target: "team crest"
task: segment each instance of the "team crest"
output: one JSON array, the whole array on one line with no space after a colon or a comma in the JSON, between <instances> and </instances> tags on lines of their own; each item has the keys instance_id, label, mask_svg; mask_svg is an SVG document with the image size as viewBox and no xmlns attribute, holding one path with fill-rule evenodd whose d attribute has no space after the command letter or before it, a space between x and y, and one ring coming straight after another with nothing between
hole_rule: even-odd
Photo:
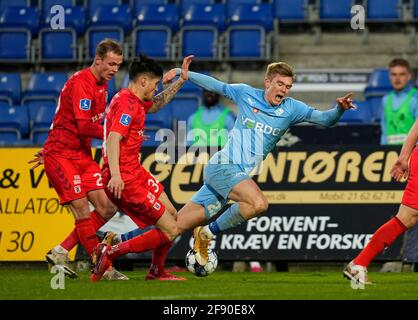
<instances>
[{"instance_id":1,"label":"team crest","mask_svg":"<svg viewBox=\"0 0 418 320\"><path fill-rule=\"evenodd\" d=\"M86 98L80 100L80 105L79 105L81 110L90 110L91 106L91 100L90 100Z\"/></svg>"},{"instance_id":2,"label":"team crest","mask_svg":"<svg viewBox=\"0 0 418 320\"><path fill-rule=\"evenodd\" d=\"M77 186L74 186L74 192L78 194L79 193L81 192L81 187L79 185L75 185Z\"/></svg>"},{"instance_id":3,"label":"team crest","mask_svg":"<svg viewBox=\"0 0 418 320\"><path fill-rule=\"evenodd\" d=\"M125 126L128 126L129 125L131 120L131 116L127 114L122 114L121 118L120 119L120 123Z\"/></svg>"},{"instance_id":4,"label":"team crest","mask_svg":"<svg viewBox=\"0 0 418 320\"><path fill-rule=\"evenodd\" d=\"M154 204L154 209L159 210L161 209L161 206L158 202Z\"/></svg>"},{"instance_id":5,"label":"team crest","mask_svg":"<svg viewBox=\"0 0 418 320\"><path fill-rule=\"evenodd\" d=\"M285 111L281 108L279 108L275 110L275 114L278 116L281 116L284 112Z\"/></svg>"}]
</instances>

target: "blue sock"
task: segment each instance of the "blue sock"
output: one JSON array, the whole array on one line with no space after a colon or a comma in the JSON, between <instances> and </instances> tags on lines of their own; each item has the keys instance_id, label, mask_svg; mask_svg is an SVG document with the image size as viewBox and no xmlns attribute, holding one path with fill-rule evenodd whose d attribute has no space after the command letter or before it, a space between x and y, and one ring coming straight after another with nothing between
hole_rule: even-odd
<instances>
[{"instance_id":1,"label":"blue sock","mask_svg":"<svg viewBox=\"0 0 418 320\"><path fill-rule=\"evenodd\" d=\"M121 238L122 242L129 240L143 233L145 231L142 229L138 228L123 234L121 234Z\"/></svg>"},{"instance_id":2,"label":"blue sock","mask_svg":"<svg viewBox=\"0 0 418 320\"><path fill-rule=\"evenodd\" d=\"M230 207L219 217L213 222L209 223L209 228L214 235L219 233L220 232L237 226L246 221L241 215L239 209L239 203L235 203Z\"/></svg>"}]
</instances>

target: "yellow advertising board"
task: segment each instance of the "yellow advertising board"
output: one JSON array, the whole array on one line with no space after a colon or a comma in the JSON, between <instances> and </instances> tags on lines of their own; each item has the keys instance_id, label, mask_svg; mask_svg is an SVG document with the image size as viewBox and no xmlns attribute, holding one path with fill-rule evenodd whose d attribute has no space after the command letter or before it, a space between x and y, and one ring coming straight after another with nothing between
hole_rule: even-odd
<instances>
[{"instance_id":1,"label":"yellow advertising board","mask_svg":"<svg viewBox=\"0 0 418 320\"><path fill-rule=\"evenodd\" d=\"M50 186L42 165L33 171L28 163L40 148L0 148L0 261L43 261L47 251L61 242L64 238L74 227L74 219L69 208L60 204L55 190ZM74 259L76 250L72 250L69 258Z\"/></svg>"}]
</instances>

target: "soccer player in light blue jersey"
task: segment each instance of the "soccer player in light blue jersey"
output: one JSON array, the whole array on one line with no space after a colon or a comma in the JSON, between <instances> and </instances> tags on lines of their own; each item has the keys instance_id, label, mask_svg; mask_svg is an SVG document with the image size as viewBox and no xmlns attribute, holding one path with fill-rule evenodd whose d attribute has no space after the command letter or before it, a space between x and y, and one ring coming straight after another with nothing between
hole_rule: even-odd
<instances>
[{"instance_id":1,"label":"soccer player in light blue jersey","mask_svg":"<svg viewBox=\"0 0 418 320\"><path fill-rule=\"evenodd\" d=\"M208 91L213 91L235 102L238 108L237 120L234 127L230 132L226 145L210 159L204 170L204 185L179 212L177 222L180 233L195 227L194 232L196 257L198 262L203 266L207 261L207 251L210 241L214 235L239 225L252 218L263 214L268 208L267 200L258 186L250 177L249 173L261 163L291 125L303 122L309 122L329 127L336 123L346 109L354 108L350 93L337 100L337 106L327 111L319 111L298 100L288 97L295 75L293 68L284 62L279 62L268 65L264 80L264 89L257 89L245 84L228 84L217 80L209 76L189 71L189 80ZM216 214L226 205L229 199L235 202L213 222L203 227L199 227ZM180 69L173 69L168 72L180 75Z\"/></svg>"}]
</instances>

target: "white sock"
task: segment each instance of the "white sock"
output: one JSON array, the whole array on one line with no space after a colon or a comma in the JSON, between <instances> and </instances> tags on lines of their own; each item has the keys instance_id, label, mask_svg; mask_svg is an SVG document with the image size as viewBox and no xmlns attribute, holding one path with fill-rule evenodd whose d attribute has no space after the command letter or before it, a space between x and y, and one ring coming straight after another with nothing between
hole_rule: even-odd
<instances>
[{"instance_id":1,"label":"white sock","mask_svg":"<svg viewBox=\"0 0 418 320\"><path fill-rule=\"evenodd\" d=\"M68 254L68 250L67 250L60 245L58 245L54 247L54 250L58 253L67 255Z\"/></svg>"},{"instance_id":2,"label":"white sock","mask_svg":"<svg viewBox=\"0 0 418 320\"><path fill-rule=\"evenodd\" d=\"M210 229L208 225L207 225L203 227L201 231L200 236L206 240L211 240L214 236L214 235Z\"/></svg>"}]
</instances>

